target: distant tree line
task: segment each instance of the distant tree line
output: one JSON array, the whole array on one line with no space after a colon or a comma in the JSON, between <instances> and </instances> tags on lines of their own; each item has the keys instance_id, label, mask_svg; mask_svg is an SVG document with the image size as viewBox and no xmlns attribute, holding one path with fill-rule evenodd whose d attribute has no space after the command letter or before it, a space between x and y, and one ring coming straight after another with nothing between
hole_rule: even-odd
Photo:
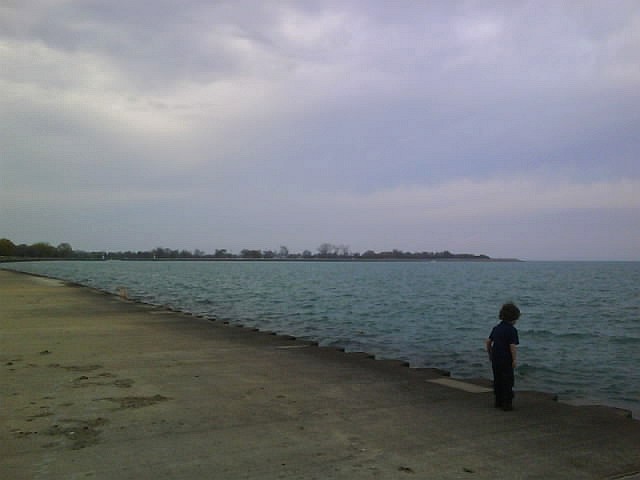
<instances>
[{"instance_id":1,"label":"distant tree line","mask_svg":"<svg viewBox=\"0 0 640 480\"><path fill-rule=\"evenodd\" d=\"M22 244L16 245L10 240L3 238L0 241L0 257L18 257L41 258L71 258L74 254L71 244L66 243L60 243L57 247L45 242L38 242L31 245Z\"/></svg>"},{"instance_id":2,"label":"distant tree line","mask_svg":"<svg viewBox=\"0 0 640 480\"><path fill-rule=\"evenodd\" d=\"M26 259L30 258L43 259L93 259L106 260L110 259L125 260L197 259L349 259L376 260L451 260L455 259L468 260L490 260L489 256L463 253L459 254L448 251L434 252L406 252L396 249L389 251L376 252L372 250L368 250L361 254L351 252L349 246L324 243L317 247L316 254L307 249L300 253L292 253L285 245L273 250L243 249L237 254L232 253L225 249L217 249L211 254L198 249L192 251L183 249L177 250L161 247L146 251L90 251L74 250L69 243L62 243L57 246L53 246L46 242L38 242L31 245L22 244L16 245L10 239L2 238L0 242L0 258L9 259Z\"/></svg>"}]
</instances>

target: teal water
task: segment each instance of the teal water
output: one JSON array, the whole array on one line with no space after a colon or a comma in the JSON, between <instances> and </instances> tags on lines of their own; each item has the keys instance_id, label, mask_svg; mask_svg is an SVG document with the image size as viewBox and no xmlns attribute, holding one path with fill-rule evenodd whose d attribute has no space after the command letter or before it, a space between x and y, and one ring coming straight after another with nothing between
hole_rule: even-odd
<instances>
[{"instance_id":1,"label":"teal water","mask_svg":"<svg viewBox=\"0 0 640 480\"><path fill-rule=\"evenodd\" d=\"M554 392L564 401L602 403L631 409L637 417L640 413L640 262L263 262L257 261L185 262L167 261L145 262L108 261L104 262L54 261L3 264L8 268L60 278L114 293L119 286L126 287L131 298L235 323L318 341L322 345L340 346L349 351L365 351L380 357L406 360L414 367L440 367L461 378L491 377L483 342L495 322L502 302L516 301L523 313L517 325L520 334L519 365L516 374L516 389Z\"/></svg>"}]
</instances>

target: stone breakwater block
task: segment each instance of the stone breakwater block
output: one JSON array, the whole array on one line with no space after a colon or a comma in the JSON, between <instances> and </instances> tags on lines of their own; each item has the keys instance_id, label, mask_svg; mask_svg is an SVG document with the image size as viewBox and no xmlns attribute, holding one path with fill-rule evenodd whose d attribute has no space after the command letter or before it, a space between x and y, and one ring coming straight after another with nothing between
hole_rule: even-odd
<instances>
[{"instance_id":1,"label":"stone breakwater block","mask_svg":"<svg viewBox=\"0 0 640 480\"><path fill-rule=\"evenodd\" d=\"M411 370L418 373L426 377L435 378L448 377L452 376L451 375L450 371L438 368L428 367L418 367Z\"/></svg>"},{"instance_id":2,"label":"stone breakwater block","mask_svg":"<svg viewBox=\"0 0 640 480\"><path fill-rule=\"evenodd\" d=\"M450 378L440 378L436 379L431 379L426 381L438 384L471 393L487 393L492 392L492 389L477 385L457 380Z\"/></svg>"},{"instance_id":3,"label":"stone breakwater block","mask_svg":"<svg viewBox=\"0 0 640 480\"><path fill-rule=\"evenodd\" d=\"M116 286L116 292L117 296L123 300L128 300L129 298L128 290L126 287L122 286L118 286L117 288Z\"/></svg>"},{"instance_id":4,"label":"stone breakwater block","mask_svg":"<svg viewBox=\"0 0 640 480\"><path fill-rule=\"evenodd\" d=\"M356 351L358 352L353 351L355 352L348 352L348 355L355 358L371 359L375 359L375 355L364 352Z\"/></svg>"},{"instance_id":5,"label":"stone breakwater block","mask_svg":"<svg viewBox=\"0 0 640 480\"><path fill-rule=\"evenodd\" d=\"M402 360L390 359L381 359L377 361L386 366L393 367L401 367L406 368L410 367L410 363L406 361Z\"/></svg>"}]
</instances>

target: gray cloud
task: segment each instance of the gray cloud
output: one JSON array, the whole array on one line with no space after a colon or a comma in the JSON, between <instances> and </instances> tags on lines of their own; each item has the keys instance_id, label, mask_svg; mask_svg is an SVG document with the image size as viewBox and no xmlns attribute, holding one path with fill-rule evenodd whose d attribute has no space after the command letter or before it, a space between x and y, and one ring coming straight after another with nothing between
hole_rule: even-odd
<instances>
[{"instance_id":1,"label":"gray cloud","mask_svg":"<svg viewBox=\"0 0 640 480\"><path fill-rule=\"evenodd\" d=\"M152 248L158 243L205 248L274 248L273 243L312 249L323 240L351 244L353 248L455 249L500 255L546 258L542 243L555 257L601 258L601 234L579 239L580 222L606 226L621 258L638 258L639 251L628 245L640 245L637 196L620 185L638 186L640 139L640 9L636 2L427 2L131 2L116 5L112 2L44 0L11 3L0 8L0 124L7 126L0 131L0 235L19 241L68 241L80 248ZM563 231L557 243L529 241L527 221Z\"/></svg>"}]
</instances>

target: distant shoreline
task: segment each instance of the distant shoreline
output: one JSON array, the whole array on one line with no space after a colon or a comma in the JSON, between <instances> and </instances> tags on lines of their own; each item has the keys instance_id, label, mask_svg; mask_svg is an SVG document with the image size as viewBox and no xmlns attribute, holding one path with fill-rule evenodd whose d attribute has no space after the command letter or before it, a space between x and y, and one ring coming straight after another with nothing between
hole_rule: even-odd
<instances>
[{"instance_id":1,"label":"distant shoreline","mask_svg":"<svg viewBox=\"0 0 640 480\"><path fill-rule=\"evenodd\" d=\"M322 262L366 262L371 263L390 262L394 263L403 262L421 262L425 263L442 262L474 262L489 263L524 262L525 260L513 258L372 258L350 257L343 258L339 257L327 258L240 258L236 257L224 258L209 257L189 258L114 258L105 259L92 257L66 258L62 258L52 257L48 258L34 257L0 257L0 263L12 263L42 261L93 261L97 262L118 261L147 262L164 262L168 261L187 262L218 262L222 261L233 262L309 262L313 263Z\"/></svg>"}]
</instances>

